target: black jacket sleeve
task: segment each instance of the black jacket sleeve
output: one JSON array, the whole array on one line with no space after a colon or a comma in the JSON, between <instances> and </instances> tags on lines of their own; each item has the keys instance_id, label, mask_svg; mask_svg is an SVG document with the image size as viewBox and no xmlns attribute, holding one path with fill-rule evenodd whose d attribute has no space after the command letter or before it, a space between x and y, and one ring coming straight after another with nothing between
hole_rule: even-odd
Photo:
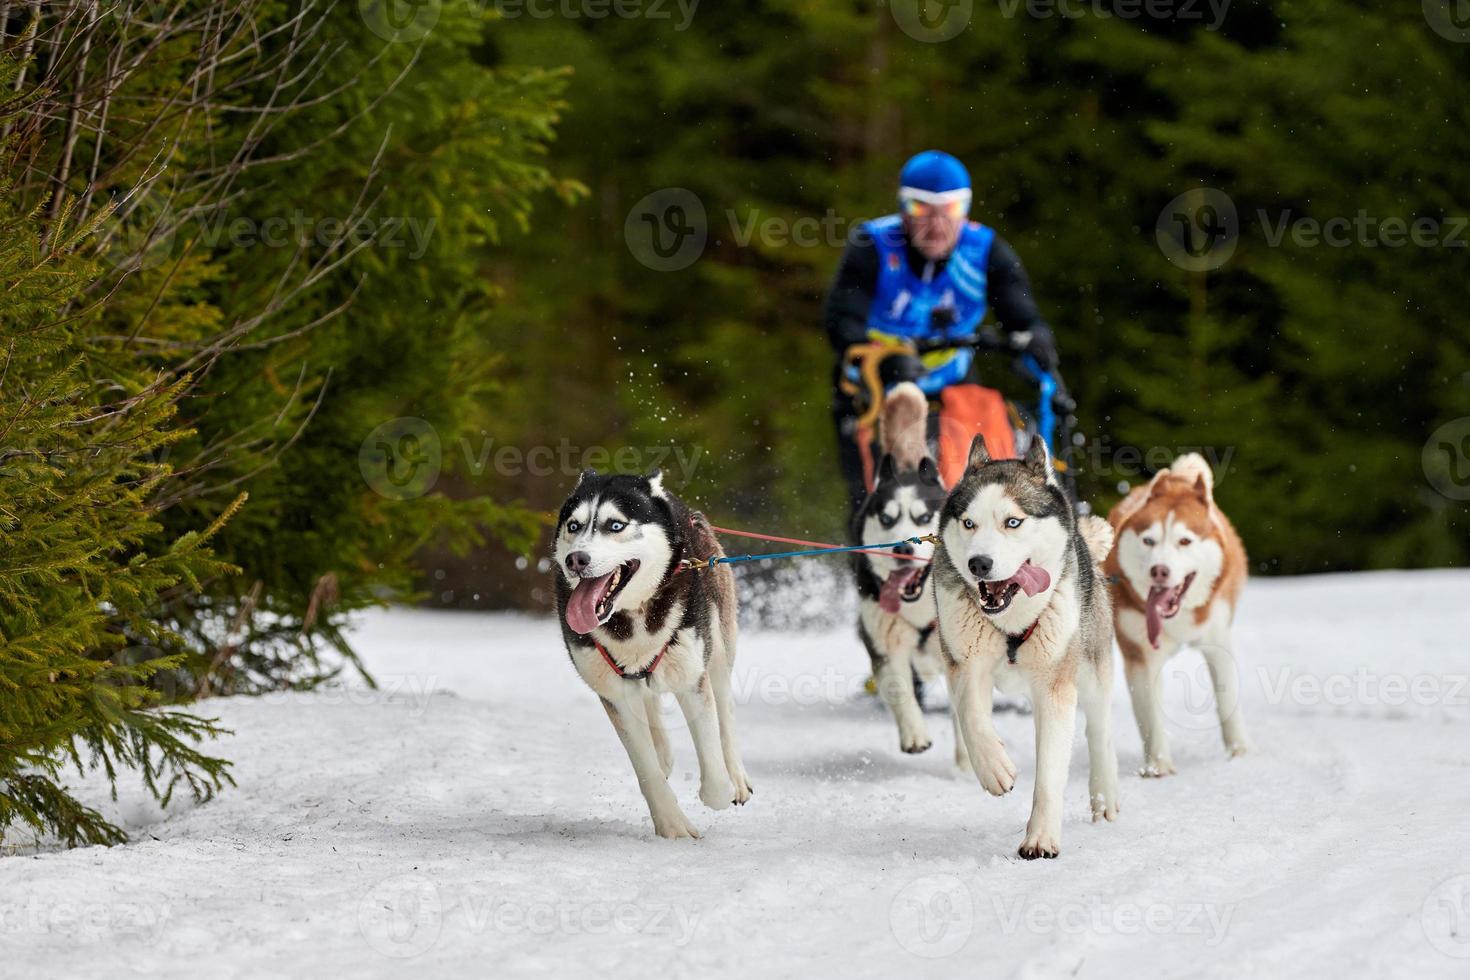
<instances>
[{"instance_id":1,"label":"black jacket sleeve","mask_svg":"<svg viewBox=\"0 0 1470 980\"><path fill-rule=\"evenodd\" d=\"M879 268L879 259L876 245L865 231L858 227L850 236L825 304L824 321L829 342L839 354L849 346L866 340L869 312L876 290Z\"/></svg>"},{"instance_id":2,"label":"black jacket sleeve","mask_svg":"<svg viewBox=\"0 0 1470 980\"><path fill-rule=\"evenodd\" d=\"M1000 327L1006 334L1024 331L1044 334L1051 339L1052 333L1032 295L1029 277L1017 254L1006 241L997 236L992 243L987 271L988 287L988 300Z\"/></svg>"}]
</instances>

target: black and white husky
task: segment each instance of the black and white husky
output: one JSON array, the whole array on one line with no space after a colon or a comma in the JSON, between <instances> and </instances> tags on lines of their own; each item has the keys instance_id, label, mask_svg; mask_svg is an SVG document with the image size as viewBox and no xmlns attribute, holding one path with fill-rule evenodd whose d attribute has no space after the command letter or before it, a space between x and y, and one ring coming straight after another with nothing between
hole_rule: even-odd
<instances>
[{"instance_id":1,"label":"black and white husky","mask_svg":"<svg viewBox=\"0 0 1470 980\"><path fill-rule=\"evenodd\" d=\"M724 555L706 519L662 488L660 476L600 475L588 469L561 508L554 543L557 609L567 650L578 673L599 697L632 763L658 837L698 837L667 782L673 755L658 711L661 694L674 694L690 730L701 774L700 799L713 810L747 802L752 793L736 741L731 680L736 638L736 602L733 575L725 564L698 570L681 569L682 560Z\"/></svg>"},{"instance_id":2,"label":"black and white husky","mask_svg":"<svg viewBox=\"0 0 1470 980\"><path fill-rule=\"evenodd\" d=\"M938 682L943 676L930 567L933 544L907 542L886 550L909 558L880 553L855 552L852 559L859 595L859 635L869 655L877 692L897 722L900 748L907 753L922 753L932 746L915 688L914 676L926 683ZM903 382L886 395L880 429L881 458L872 489L853 518L852 536L860 545L877 545L932 534L946 495L937 466L928 451L925 436L927 401L919 387ZM956 729L956 761L964 766L964 750Z\"/></svg>"},{"instance_id":3,"label":"black and white husky","mask_svg":"<svg viewBox=\"0 0 1470 980\"><path fill-rule=\"evenodd\" d=\"M1112 545L1112 528L1098 516L1079 519L1057 479L1044 439L1032 438L1024 460L993 460L979 435L971 446L964 476L951 493L942 511L933 572L942 649L948 667L952 704L977 777L989 793L1002 796L1014 787L1017 771L992 723L992 689L1030 697L1035 719L1037 768L1032 811L1019 852L1023 858L1056 857L1060 849L1062 807L1079 701L1084 712L1090 759L1089 792L1093 819L1115 820L1118 809L1117 761L1111 733L1112 623L1109 598L1098 567Z\"/></svg>"}]
</instances>

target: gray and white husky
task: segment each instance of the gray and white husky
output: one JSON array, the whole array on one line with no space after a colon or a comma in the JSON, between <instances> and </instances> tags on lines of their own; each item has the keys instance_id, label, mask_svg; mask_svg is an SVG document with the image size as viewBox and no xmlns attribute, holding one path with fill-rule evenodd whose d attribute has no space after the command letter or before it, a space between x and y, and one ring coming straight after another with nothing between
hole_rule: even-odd
<instances>
[{"instance_id":1,"label":"gray and white husky","mask_svg":"<svg viewBox=\"0 0 1470 980\"><path fill-rule=\"evenodd\" d=\"M588 469L561 508L555 534L556 604L566 647L576 671L599 697L632 763L658 837L698 837L667 782L673 756L659 710L660 696L673 693L689 727L699 764L701 801L714 810L745 803L753 793L736 742L731 679L736 639L736 598L732 572L725 564L693 571L681 568L682 560L724 555L708 522L663 488L660 476L600 475Z\"/></svg>"},{"instance_id":2,"label":"gray and white husky","mask_svg":"<svg viewBox=\"0 0 1470 980\"><path fill-rule=\"evenodd\" d=\"M939 682L945 672L937 632L931 568L933 544L906 542L888 550L894 554L855 552L851 558L859 594L859 635L869 655L877 692L897 722L900 749L907 753L922 753L932 746L915 688L915 676L927 684ZM881 461L876 470L874 486L853 517L852 534L857 543L869 546L931 535L946 494L926 440L927 399L916 385L907 382L894 387L885 398L880 428ZM965 765L964 749L956 729L956 762Z\"/></svg>"},{"instance_id":3,"label":"gray and white husky","mask_svg":"<svg viewBox=\"0 0 1470 980\"><path fill-rule=\"evenodd\" d=\"M1060 850L1062 807L1079 701L1084 712L1090 760L1089 793L1093 819L1115 820L1119 796L1117 765L1111 730L1112 649L1113 627L1109 600L1098 566L1112 545L1112 529L1099 517L1079 518L1056 476L1044 439L1032 438L1024 460L992 460L980 435L972 442L965 472L942 510L933 570L942 650L947 664L953 709L977 777L987 792L1000 796L1014 788L1017 772L993 724L992 689L1030 698L1035 719L1037 768L1032 811L1019 852L1023 858L1056 857Z\"/></svg>"}]
</instances>

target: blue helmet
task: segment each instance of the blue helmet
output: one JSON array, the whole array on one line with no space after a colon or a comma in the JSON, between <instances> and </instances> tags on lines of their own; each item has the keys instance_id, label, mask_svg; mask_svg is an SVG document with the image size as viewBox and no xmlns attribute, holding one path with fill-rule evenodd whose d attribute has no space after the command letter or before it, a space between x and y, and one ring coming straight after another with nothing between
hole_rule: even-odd
<instances>
[{"instance_id":1,"label":"blue helmet","mask_svg":"<svg viewBox=\"0 0 1470 980\"><path fill-rule=\"evenodd\" d=\"M903 166L900 176L900 187L938 194L971 188L970 176L964 165L954 156L938 150L925 150L911 157Z\"/></svg>"}]
</instances>

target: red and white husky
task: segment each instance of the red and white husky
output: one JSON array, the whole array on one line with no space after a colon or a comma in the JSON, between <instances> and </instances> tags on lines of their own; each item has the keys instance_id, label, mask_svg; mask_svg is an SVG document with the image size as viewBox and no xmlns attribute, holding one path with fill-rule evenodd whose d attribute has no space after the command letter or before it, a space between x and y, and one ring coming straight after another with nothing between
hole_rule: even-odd
<instances>
[{"instance_id":1,"label":"red and white husky","mask_svg":"<svg viewBox=\"0 0 1470 980\"><path fill-rule=\"evenodd\" d=\"M1240 537L1213 500L1213 477L1207 462L1196 453L1182 455L1145 485L1135 488L1109 514L1117 540L1104 568L1110 575L1116 638L1124 659L1128 684L1144 750L1143 776L1163 776L1176 772L1164 726L1160 677L1161 668L1183 646L1197 646L1203 654L1213 683L1225 748L1232 758L1252 749L1240 713L1238 669L1233 653L1231 626L1247 574L1247 556Z\"/></svg>"}]
</instances>

